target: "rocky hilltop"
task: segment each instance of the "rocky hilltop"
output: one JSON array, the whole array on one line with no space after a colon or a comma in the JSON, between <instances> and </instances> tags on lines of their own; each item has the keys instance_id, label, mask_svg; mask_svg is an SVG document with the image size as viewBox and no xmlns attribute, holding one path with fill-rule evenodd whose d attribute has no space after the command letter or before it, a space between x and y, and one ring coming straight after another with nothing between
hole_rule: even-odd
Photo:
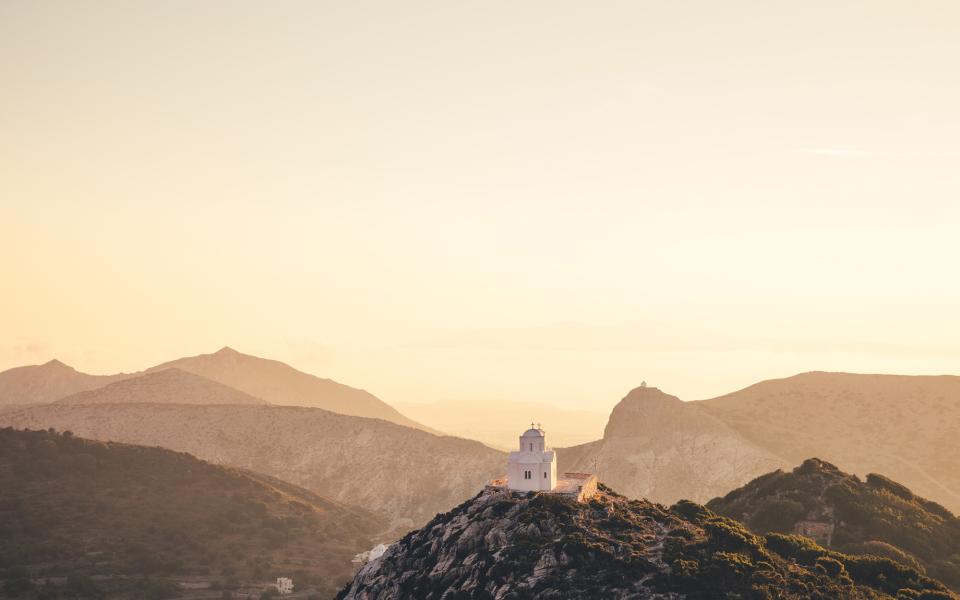
<instances>
[{"instance_id":1,"label":"rocky hilltop","mask_svg":"<svg viewBox=\"0 0 960 600\"><path fill-rule=\"evenodd\" d=\"M170 368L121 380L102 387L74 394L58 400L56 404L109 404L142 403L204 404L254 404L265 405L266 401L227 386L176 368Z\"/></svg>"},{"instance_id":2,"label":"rocky hilltop","mask_svg":"<svg viewBox=\"0 0 960 600\"><path fill-rule=\"evenodd\" d=\"M960 520L941 505L913 494L908 488L881 475L871 474L863 480L819 459L809 459L791 472L777 471L763 476L721 498L712 499L707 505L713 511L742 521L757 533L779 532L804 534L829 547L851 554L869 554L885 556L936 578L960 591Z\"/></svg>"},{"instance_id":3,"label":"rocky hilltop","mask_svg":"<svg viewBox=\"0 0 960 600\"><path fill-rule=\"evenodd\" d=\"M69 430L84 437L162 447L189 453L212 462L251 469L296 484L335 500L374 511L387 517L396 530L403 532L422 524L438 512L462 502L492 478L504 474L505 454L473 441L437 435L375 419L341 415L319 409L281 406L154 404L55 404L34 407L0 414L0 423L20 428Z\"/></svg>"},{"instance_id":4,"label":"rocky hilltop","mask_svg":"<svg viewBox=\"0 0 960 600\"><path fill-rule=\"evenodd\" d=\"M816 456L861 475L872 472L881 473L903 483L925 497L935 498L955 512L960 511L960 391L960 376L906 376L813 372L759 383L734 393L697 403L703 410L727 424L756 445L794 465L811 456Z\"/></svg>"},{"instance_id":5,"label":"rocky hilltop","mask_svg":"<svg viewBox=\"0 0 960 600\"><path fill-rule=\"evenodd\" d=\"M717 598L751 598L946 599L952 597L943 585L885 558L853 557L826 550L803 538L774 534L764 537L751 534L739 523L716 515L701 506L686 501L669 509L643 500L628 500L605 488L586 504L551 494L519 493L489 489L403 538L378 559L366 564L337 598L341 600L440 599L492 599L496 600L590 598L618 599Z\"/></svg>"},{"instance_id":6,"label":"rocky hilltop","mask_svg":"<svg viewBox=\"0 0 960 600\"><path fill-rule=\"evenodd\" d=\"M631 391L612 411L602 440L557 451L560 470L596 472L602 480L631 497L644 497L658 502L671 503L684 498L703 502L745 483L754 477L787 464L783 459L753 444L732 428L694 404L686 403L653 387L640 387Z\"/></svg>"},{"instance_id":7,"label":"rocky hilltop","mask_svg":"<svg viewBox=\"0 0 960 600\"><path fill-rule=\"evenodd\" d=\"M32 588L43 598L57 598L57 592L30 580L42 577L84 578L86 590L60 590L61 597L96 598L107 592L110 597L175 598L177 579L206 579L227 587L250 581L264 583L279 573L294 574L303 587L311 580L330 596L354 575L353 555L374 543L387 525L385 520L364 510L352 508L267 476L210 464L185 454L157 448L94 441L52 432L0 429L0 578L7 581L0 589L28 598Z\"/></svg>"}]
</instances>

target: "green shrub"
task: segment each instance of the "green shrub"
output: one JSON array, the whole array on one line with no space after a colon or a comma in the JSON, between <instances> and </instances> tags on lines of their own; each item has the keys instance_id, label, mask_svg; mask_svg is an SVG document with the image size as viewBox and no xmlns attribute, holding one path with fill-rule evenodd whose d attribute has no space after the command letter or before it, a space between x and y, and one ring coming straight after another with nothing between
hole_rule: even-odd
<instances>
[{"instance_id":1,"label":"green shrub","mask_svg":"<svg viewBox=\"0 0 960 600\"><path fill-rule=\"evenodd\" d=\"M771 497L762 501L749 520L749 524L752 530L762 533L775 532L788 533L792 531L796 523L806 515L806 508L798 501L783 498Z\"/></svg>"},{"instance_id":2,"label":"green shrub","mask_svg":"<svg viewBox=\"0 0 960 600\"><path fill-rule=\"evenodd\" d=\"M905 486L894 481L882 475L872 473L867 475L866 479L866 483L872 487L886 490L897 496L906 500L914 500L914 495L910 489Z\"/></svg>"}]
</instances>

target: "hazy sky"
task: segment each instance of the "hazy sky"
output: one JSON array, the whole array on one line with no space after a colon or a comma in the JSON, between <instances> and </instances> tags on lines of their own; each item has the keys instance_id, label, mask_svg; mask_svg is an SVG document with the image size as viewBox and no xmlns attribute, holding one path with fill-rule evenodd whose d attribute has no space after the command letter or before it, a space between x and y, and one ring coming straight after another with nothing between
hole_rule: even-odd
<instances>
[{"instance_id":1,"label":"hazy sky","mask_svg":"<svg viewBox=\"0 0 960 600\"><path fill-rule=\"evenodd\" d=\"M687 400L721 394L764 378L811 370L928 373L960 373L960 5L955 2L679 2L230 2L4 0L0 13L0 368L58 358L88 372L134 370L177 356L213 351L226 344L360 387L397 402L467 399L547 401L606 408L644 379Z\"/></svg>"}]
</instances>

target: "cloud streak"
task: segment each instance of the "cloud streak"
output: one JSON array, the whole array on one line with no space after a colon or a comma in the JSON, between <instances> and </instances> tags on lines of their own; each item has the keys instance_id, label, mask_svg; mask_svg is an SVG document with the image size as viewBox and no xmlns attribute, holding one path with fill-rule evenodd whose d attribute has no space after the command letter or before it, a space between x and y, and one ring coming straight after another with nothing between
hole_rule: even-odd
<instances>
[{"instance_id":1,"label":"cloud streak","mask_svg":"<svg viewBox=\"0 0 960 600\"><path fill-rule=\"evenodd\" d=\"M847 147L804 147L791 149L795 153L841 159L865 159L888 158L914 159L921 158L925 159L932 158L960 158L960 152L879 152Z\"/></svg>"},{"instance_id":2,"label":"cloud streak","mask_svg":"<svg viewBox=\"0 0 960 600\"><path fill-rule=\"evenodd\" d=\"M814 155L842 159L857 159L874 158L904 156L899 154L888 154L873 152L852 148L798 148L793 150L796 153Z\"/></svg>"}]
</instances>

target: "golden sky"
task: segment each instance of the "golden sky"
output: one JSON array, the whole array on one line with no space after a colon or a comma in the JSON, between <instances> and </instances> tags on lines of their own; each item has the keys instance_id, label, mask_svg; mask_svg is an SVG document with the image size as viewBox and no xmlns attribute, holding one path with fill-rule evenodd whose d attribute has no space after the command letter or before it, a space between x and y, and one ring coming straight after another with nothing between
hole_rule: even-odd
<instances>
[{"instance_id":1,"label":"golden sky","mask_svg":"<svg viewBox=\"0 0 960 600\"><path fill-rule=\"evenodd\" d=\"M956 374L960 348L960 6L955 2L465 2L5 1L0 12L0 369L57 358L90 373L137 369L178 356L213 351L226 344L369 390L391 402L510 399L607 408L643 379L687 400L718 395L757 381L808 370Z\"/></svg>"}]
</instances>

